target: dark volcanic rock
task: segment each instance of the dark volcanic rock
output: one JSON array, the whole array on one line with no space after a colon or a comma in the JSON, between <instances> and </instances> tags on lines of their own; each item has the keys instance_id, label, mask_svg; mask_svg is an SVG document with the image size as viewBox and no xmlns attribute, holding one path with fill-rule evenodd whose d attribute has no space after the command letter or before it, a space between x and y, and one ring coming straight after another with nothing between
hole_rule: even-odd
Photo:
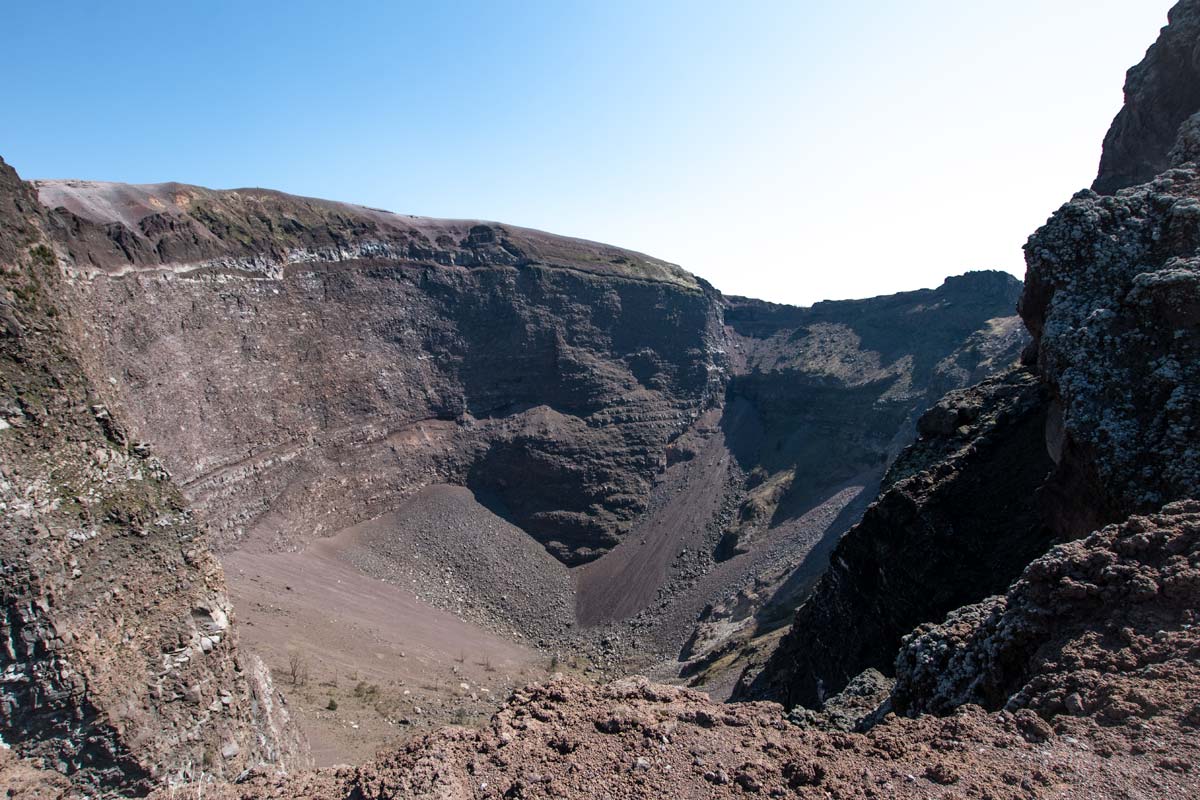
<instances>
[{"instance_id":1,"label":"dark volcanic rock","mask_svg":"<svg viewBox=\"0 0 1200 800\"><path fill-rule=\"evenodd\" d=\"M1045 390L1026 370L1015 370L944 399L960 425L944 434L945 426L922 424L927 436L912 446L893 466L884 484L889 487L837 545L828 571L797 613L791 629L760 673L744 675L736 697L777 699L789 707L799 704L815 708L867 667L890 673L900 639L920 622L941 617L952 609L1005 588L1031 559L1045 551L1051 537L1038 512L1035 492L1053 466L1045 447Z\"/></svg>"},{"instance_id":2,"label":"dark volcanic rock","mask_svg":"<svg viewBox=\"0 0 1200 800\"><path fill-rule=\"evenodd\" d=\"M1036 339L1039 372L1052 388L1062 412L1057 455L1064 466L1101 492L1080 505L1104 512L1108 519L1086 519L1071 532L1082 535L1098 521L1109 522L1200 493L1200 451L1194 431L1200 410L1200 178L1195 165L1185 165L1146 184L1109 198L1083 191L1054 215L1027 243L1028 285L1019 310Z\"/></svg>"},{"instance_id":3,"label":"dark volcanic rock","mask_svg":"<svg viewBox=\"0 0 1200 800\"><path fill-rule=\"evenodd\" d=\"M1170 24L1162 32L1158 40L1147 52L1142 62L1128 71L1125 87L1125 105L1116 117L1105 139L1098 176L1091 189L1102 194L1115 194L1118 190L1149 181L1172 165L1174 148L1189 146L1180 140L1181 125L1200 109L1200 53L1196 46L1200 31L1200 3L1195 0L1181 0L1169 13Z\"/></svg>"},{"instance_id":4,"label":"dark volcanic rock","mask_svg":"<svg viewBox=\"0 0 1200 800\"><path fill-rule=\"evenodd\" d=\"M993 709L1031 708L1044 716L1093 713L1115 724L1148 712L1131 683L1149 679L1171 659L1200 659L1194 631L1200 596L1200 502L1186 501L1165 507L1160 513L1135 518L1056 548L1030 565L1004 596L955 611L940 625L923 625L906 638L897 660L897 684L892 701L898 712L944 714L969 702Z\"/></svg>"}]
</instances>

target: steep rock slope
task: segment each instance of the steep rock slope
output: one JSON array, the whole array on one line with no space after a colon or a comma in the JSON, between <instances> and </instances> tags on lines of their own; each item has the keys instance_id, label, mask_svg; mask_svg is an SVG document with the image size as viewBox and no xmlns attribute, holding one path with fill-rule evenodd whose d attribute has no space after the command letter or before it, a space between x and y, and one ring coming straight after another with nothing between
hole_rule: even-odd
<instances>
[{"instance_id":1,"label":"steep rock slope","mask_svg":"<svg viewBox=\"0 0 1200 800\"><path fill-rule=\"evenodd\" d=\"M985 374L1015 360L1027 340L1013 311L1021 284L1009 276L992 272L976 272L949 279L939 288L870 299L821 303L807 309L736 298L724 300L726 345L731 373L722 404L704 415L667 449L668 467L656 478L648 508L617 548L577 572L577 618L609 641L594 658L646 670L654 661L668 660L706 685L723 679L724 668L709 670L716 661L785 621L812 583L794 579L798 567L817 569L838 537L860 516L893 455L915 434L914 419L942 385L958 386L976 370Z\"/></svg>"},{"instance_id":2,"label":"steep rock slope","mask_svg":"<svg viewBox=\"0 0 1200 800\"><path fill-rule=\"evenodd\" d=\"M1021 283L1000 272L974 272L949 279L939 288L861 300L824 302L805 309L738 298L726 299L725 312L731 373L721 417L707 430L695 429L672 445L670 472L688 476L661 486L668 501L635 529L647 542L605 558L579 575L581 620L639 611L631 620L641 652L675 650L690 681L726 693L732 664L747 642L769 636L786 622L820 575L837 540L860 517L893 458L916 435L916 416L945 391L1009 366L1028 340L1013 312ZM667 560L657 581L645 580L657 560Z\"/></svg>"},{"instance_id":3,"label":"steep rock slope","mask_svg":"<svg viewBox=\"0 0 1200 800\"><path fill-rule=\"evenodd\" d=\"M1097 490L1083 500L1116 519L1132 511L1156 508L1164 502L1200 494L1200 453L1195 434L1200 412L1200 182L1200 170L1190 161L1147 184L1108 198L1082 191L1031 238L1027 246L1028 286L1019 309L1037 343L1039 371L1052 388L1061 412L1061 427L1054 446L1065 466Z\"/></svg>"},{"instance_id":4,"label":"steep rock slope","mask_svg":"<svg viewBox=\"0 0 1200 800\"><path fill-rule=\"evenodd\" d=\"M817 707L862 671L873 668L889 674L902 636L924 620L939 619L952 609L1003 589L1050 543L1051 533L1039 515L1034 494L1053 466L1044 443L1046 405L1044 388L1025 369L1019 369L951 394L920 418L923 437L895 463L885 483L890 485L834 550L829 567L810 597L797 611L790 630L760 672L750 667L742 677L737 696L771 698L786 704Z\"/></svg>"},{"instance_id":5,"label":"steep rock slope","mask_svg":"<svg viewBox=\"0 0 1200 800\"><path fill-rule=\"evenodd\" d=\"M729 300L724 318L731 331L735 365L727 396L751 406L756 436L740 436L735 455L751 479L751 496L739 510L739 524L729 531L721 547L725 553L737 552L762 524L812 506L813 500L847 479L867 471L881 473L914 436L916 417L950 389L971 384L971 378L1006 368L1015 361L1026 341L1011 313L1020 295L1021 282L1002 272L974 272L948 279L940 288L857 301L823 302L809 308L796 308L736 298Z\"/></svg>"},{"instance_id":6,"label":"steep rock slope","mask_svg":"<svg viewBox=\"0 0 1200 800\"><path fill-rule=\"evenodd\" d=\"M938 621L956 605L982 601L995 583L983 579L950 602L927 602L961 574L997 569L993 579L1006 578L1014 562L997 558L1009 548L1025 555L1053 539L1075 539L1099 527L1200 493L1196 428L1200 375L1197 371L1198 301L1197 171L1185 148L1170 156L1177 165L1147 184L1106 197L1084 190L1057 212L1026 244L1027 276L1019 310L1034 340L1030 355L1047 398L1042 410L1045 448L1055 467L1048 473L1045 457L1034 456L1036 433L1030 429L1024 455L1013 462L1007 480L991 481L974 501L985 509L1024 508L1026 512L992 530L976 518L996 518L967 505L953 514L958 525L983 535L983 546L962 551L927 576L934 589L913 586L897 591L907 575L921 574L930 555L914 548L906 559L885 544L894 536L907 546L922 541L944 511L932 498L913 498L909 523L872 525L906 483L894 485L844 540L819 588L797 615L791 634L760 676L747 675L747 694L815 705L865 666L890 669L891 652L911 624ZM883 619L885 645L867 658L836 650L840 666L826 661L823 644L841 635L848 621L840 612L859 606L850 619L871 629ZM1200 41L1200 6L1190 1L1178 4L1159 44L1191 53ZM979 397L969 415L953 395L927 415L924 434L951 430L961 422L995 410L999 398ZM1139 89L1115 124L1113 136L1136 137L1126 122L1131 116L1172 114L1173 97ZM1163 62L1163 47L1157 46L1131 75L1152 74L1161 82L1187 81L1186 69ZM871 607L902 607L918 597L925 617L888 621ZM907 480L935 477L948 466L942 462ZM1187 141L1192 124L1183 122L1179 139ZM990 470L1000 465L994 456L984 455ZM1005 435L1005 447L1017 445L1018 437ZM863 608L862 594L875 599Z\"/></svg>"},{"instance_id":7,"label":"steep rock slope","mask_svg":"<svg viewBox=\"0 0 1200 800\"><path fill-rule=\"evenodd\" d=\"M1129 70L1124 88L1125 103L1105 137L1099 172L1091 189L1102 194L1113 194L1123 188L1147 182L1170 167L1174 150L1181 145L1181 126L1200 109L1200 56L1194 47L1200 26L1200 4L1192 0L1183 0L1170 10L1168 25L1147 52L1143 61Z\"/></svg>"},{"instance_id":8,"label":"steep rock slope","mask_svg":"<svg viewBox=\"0 0 1200 800\"><path fill-rule=\"evenodd\" d=\"M298 741L264 667L255 659L240 656L220 568L207 549L204 533L158 459L129 440L123 420L105 404L105 394L87 378L74 343L78 334L64 311L60 262L45 233L47 221L33 190L0 160L0 404L0 687L0 738L14 750L66 775L87 792L144 791L164 779L190 780L201 772L229 777L261 762L278 766L303 762Z\"/></svg>"},{"instance_id":9,"label":"steep rock slope","mask_svg":"<svg viewBox=\"0 0 1200 800\"><path fill-rule=\"evenodd\" d=\"M39 190L77 264L96 266L78 285L80 305L88 309L94 359L116 382L138 431L170 455L168 465L219 529L223 546L296 544L390 510L398 497L425 483L458 481L493 497L505 513L567 564L585 563L614 545L644 506L650 478L664 463L666 444L718 397L723 373L715 292L677 268L628 251L491 224L427 220L258 190L218 192L172 184L141 187L85 183L42 183Z\"/></svg>"}]
</instances>

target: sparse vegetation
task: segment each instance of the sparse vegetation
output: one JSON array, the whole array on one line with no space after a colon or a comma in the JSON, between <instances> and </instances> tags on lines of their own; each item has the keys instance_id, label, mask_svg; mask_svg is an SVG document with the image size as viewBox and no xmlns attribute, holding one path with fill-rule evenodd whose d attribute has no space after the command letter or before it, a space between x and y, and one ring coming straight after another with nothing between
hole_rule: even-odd
<instances>
[{"instance_id":1,"label":"sparse vegetation","mask_svg":"<svg viewBox=\"0 0 1200 800\"><path fill-rule=\"evenodd\" d=\"M360 680L353 690L355 697L364 700L371 700L377 697L380 692L380 688L377 684L372 684Z\"/></svg>"},{"instance_id":2,"label":"sparse vegetation","mask_svg":"<svg viewBox=\"0 0 1200 800\"><path fill-rule=\"evenodd\" d=\"M307 684L309 676L309 664L307 658L298 651L294 650L289 653L288 670L288 676L293 686L301 686Z\"/></svg>"},{"instance_id":3,"label":"sparse vegetation","mask_svg":"<svg viewBox=\"0 0 1200 800\"><path fill-rule=\"evenodd\" d=\"M57 258L52 249L44 243L39 243L31 248L30 253L33 258L38 262L46 266L53 266L57 264Z\"/></svg>"}]
</instances>

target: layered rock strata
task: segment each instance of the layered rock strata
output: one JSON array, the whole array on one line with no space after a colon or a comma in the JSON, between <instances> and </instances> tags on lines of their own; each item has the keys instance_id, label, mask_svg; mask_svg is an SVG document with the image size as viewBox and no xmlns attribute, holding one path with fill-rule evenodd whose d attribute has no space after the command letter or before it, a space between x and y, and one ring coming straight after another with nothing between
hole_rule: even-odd
<instances>
[{"instance_id":1,"label":"layered rock strata","mask_svg":"<svg viewBox=\"0 0 1200 800\"><path fill-rule=\"evenodd\" d=\"M302 747L288 721L287 709L260 662L239 652L220 567L209 552L204 532L160 461L129 437L126 420L108 404L106 387L90 380L77 348L80 333L65 309L59 256L46 233L48 221L32 189L0 161L0 316L0 511L0 736L5 744L36 763L69 776L77 789L93 793L143 791L166 779L192 780L201 774L232 778L249 767L303 765Z\"/></svg>"}]
</instances>

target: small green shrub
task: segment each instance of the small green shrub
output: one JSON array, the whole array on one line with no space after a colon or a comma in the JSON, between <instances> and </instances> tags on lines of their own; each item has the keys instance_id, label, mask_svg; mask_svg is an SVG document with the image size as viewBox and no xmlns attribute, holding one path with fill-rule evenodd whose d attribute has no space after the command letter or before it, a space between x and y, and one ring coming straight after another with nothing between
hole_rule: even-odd
<instances>
[{"instance_id":1,"label":"small green shrub","mask_svg":"<svg viewBox=\"0 0 1200 800\"><path fill-rule=\"evenodd\" d=\"M38 244L31 248L30 253L35 260L46 266L53 266L57 263L57 259L52 249L44 244Z\"/></svg>"}]
</instances>

